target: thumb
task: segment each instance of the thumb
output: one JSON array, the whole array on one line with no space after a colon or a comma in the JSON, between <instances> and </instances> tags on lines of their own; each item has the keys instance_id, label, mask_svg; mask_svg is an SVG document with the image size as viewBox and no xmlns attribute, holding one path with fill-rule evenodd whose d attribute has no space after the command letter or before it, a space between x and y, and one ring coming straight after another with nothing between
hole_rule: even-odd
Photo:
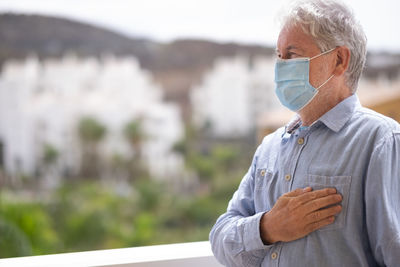
<instances>
[{"instance_id":1,"label":"thumb","mask_svg":"<svg viewBox=\"0 0 400 267\"><path fill-rule=\"evenodd\" d=\"M289 197L296 197L305 193L308 192L312 191L312 188L311 187L308 187L304 188L298 188L285 194L284 195L284 196Z\"/></svg>"}]
</instances>

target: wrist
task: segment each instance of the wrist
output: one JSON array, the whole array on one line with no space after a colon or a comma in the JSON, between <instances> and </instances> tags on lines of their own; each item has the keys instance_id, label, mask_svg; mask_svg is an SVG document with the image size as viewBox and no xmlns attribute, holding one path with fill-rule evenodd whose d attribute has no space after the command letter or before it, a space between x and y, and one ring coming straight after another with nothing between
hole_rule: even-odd
<instances>
[{"instance_id":1,"label":"wrist","mask_svg":"<svg viewBox=\"0 0 400 267\"><path fill-rule=\"evenodd\" d=\"M262 241L264 245L271 245L279 241L275 236L273 232L273 228L271 227L269 221L270 223L270 214L269 212L265 212L262 216L260 222L260 236Z\"/></svg>"}]
</instances>

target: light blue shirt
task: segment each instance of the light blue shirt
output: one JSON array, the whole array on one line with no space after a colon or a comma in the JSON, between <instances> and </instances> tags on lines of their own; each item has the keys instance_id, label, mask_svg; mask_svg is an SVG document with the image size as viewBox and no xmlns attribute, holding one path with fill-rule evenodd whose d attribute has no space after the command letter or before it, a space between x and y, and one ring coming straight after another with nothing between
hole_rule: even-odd
<instances>
[{"instance_id":1,"label":"light blue shirt","mask_svg":"<svg viewBox=\"0 0 400 267\"><path fill-rule=\"evenodd\" d=\"M303 266L400 266L400 125L395 121L361 106L356 95L351 95L326 113L310 127L299 127L298 120L265 137L255 154L250 168L230 202L226 213L219 217L210 234L210 240L214 254L221 263L228 266L280 266L284 267ZM342 210L333 224L324 227L300 239L290 242L280 242L267 246L262 243L259 226L261 217L265 212L271 209L280 196L297 188L311 186L314 190L334 186L342 196Z\"/></svg>"}]
</instances>

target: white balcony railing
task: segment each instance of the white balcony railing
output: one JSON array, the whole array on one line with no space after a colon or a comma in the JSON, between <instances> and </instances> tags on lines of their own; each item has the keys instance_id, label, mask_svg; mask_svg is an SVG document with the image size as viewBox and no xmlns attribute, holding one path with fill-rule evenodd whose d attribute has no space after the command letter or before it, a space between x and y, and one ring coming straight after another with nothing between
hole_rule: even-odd
<instances>
[{"instance_id":1,"label":"white balcony railing","mask_svg":"<svg viewBox=\"0 0 400 267\"><path fill-rule=\"evenodd\" d=\"M152 246L93 251L34 256L14 258L0 259L0 267L61 267L92 266L115 267L182 267L186 266L193 267L221 267L212 254L210 245L208 241L203 242L185 243Z\"/></svg>"}]
</instances>

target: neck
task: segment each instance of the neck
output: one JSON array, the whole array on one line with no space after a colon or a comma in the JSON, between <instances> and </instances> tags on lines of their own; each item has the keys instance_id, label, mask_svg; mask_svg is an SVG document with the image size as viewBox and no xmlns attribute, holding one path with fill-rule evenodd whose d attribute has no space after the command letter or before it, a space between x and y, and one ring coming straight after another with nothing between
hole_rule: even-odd
<instances>
[{"instance_id":1,"label":"neck","mask_svg":"<svg viewBox=\"0 0 400 267\"><path fill-rule=\"evenodd\" d=\"M333 90L330 88L327 90L320 91L315 97L308 105L298 112L302 122L302 126L309 126L334 107L339 103L348 97L352 95L348 87L344 87L338 90Z\"/></svg>"}]
</instances>

